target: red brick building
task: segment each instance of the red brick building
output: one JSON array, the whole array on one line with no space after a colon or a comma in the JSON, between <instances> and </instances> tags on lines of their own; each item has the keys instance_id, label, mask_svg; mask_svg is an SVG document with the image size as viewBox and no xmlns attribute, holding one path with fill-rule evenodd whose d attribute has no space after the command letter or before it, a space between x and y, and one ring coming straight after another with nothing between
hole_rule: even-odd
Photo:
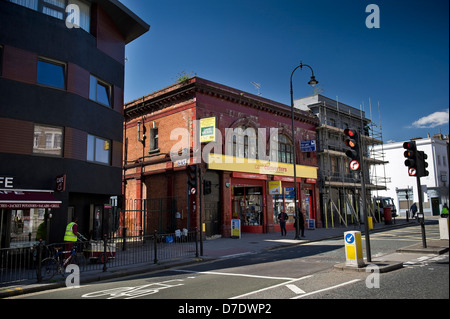
<instances>
[{"instance_id":1,"label":"red brick building","mask_svg":"<svg viewBox=\"0 0 450 319\"><path fill-rule=\"evenodd\" d=\"M124 190L125 202L137 204L126 212L122 223L131 218L146 232L156 230L163 232L186 228L191 229L203 225L207 236L219 234L228 238L231 234L232 220L240 220L240 231L261 233L279 231L278 212L283 209L289 214L288 229L293 229L294 218L291 110L289 106L200 78L196 77L168 87L131 102L125 104L124 145ZM321 227L317 173L318 166L316 152L300 145L315 145L318 120L313 114L295 109L295 133L299 206L307 219L314 220L316 227ZM190 176L190 169L197 167L197 172ZM133 209L138 215L130 215Z\"/></svg>"}]
</instances>

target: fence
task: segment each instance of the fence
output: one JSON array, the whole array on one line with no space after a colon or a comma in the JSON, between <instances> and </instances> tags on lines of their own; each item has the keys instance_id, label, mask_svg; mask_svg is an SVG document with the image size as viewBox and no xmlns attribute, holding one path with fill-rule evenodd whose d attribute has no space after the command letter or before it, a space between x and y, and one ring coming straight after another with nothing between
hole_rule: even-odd
<instances>
[{"instance_id":1,"label":"fence","mask_svg":"<svg viewBox=\"0 0 450 319\"><path fill-rule=\"evenodd\" d=\"M81 273L100 271L104 272L111 268L117 268L132 265L155 263L186 257L199 257L198 240L199 232L195 230L190 232L186 231L159 235L156 231L152 236L138 236L115 238L105 238L99 241L85 241L77 253L78 265ZM45 258L55 256L57 247L63 248L65 244L54 244L46 246L41 244L31 247L0 249L0 286L29 281L41 282L41 263Z\"/></svg>"}]
</instances>

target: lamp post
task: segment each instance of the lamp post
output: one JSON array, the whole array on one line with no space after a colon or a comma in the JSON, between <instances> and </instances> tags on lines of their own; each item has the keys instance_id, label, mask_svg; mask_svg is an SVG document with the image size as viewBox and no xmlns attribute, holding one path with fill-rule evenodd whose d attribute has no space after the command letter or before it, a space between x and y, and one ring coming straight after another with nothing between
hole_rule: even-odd
<instances>
[{"instance_id":1,"label":"lamp post","mask_svg":"<svg viewBox=\"0 0 450 319\"><path fill-rule=\"evenodd\" d=\"M303 64L301 61L300 65L295 68L292 72L290 79L290 86L291 108L292 131L293 147L293 154L292 154L294 173L294 211L296 218L296 232L295 239L300 239L299 228L299 217L298 202L297 204L298 198L297 178L296 173L296 146L295 135L294 112L294 106L293 89L293 85L292 81L295 71L300 68L306 67L310 69L312 73L311 80L307 83L313 87L319 83L315 78L313 69L309 65Z\"/></svg>"}]
</instances>

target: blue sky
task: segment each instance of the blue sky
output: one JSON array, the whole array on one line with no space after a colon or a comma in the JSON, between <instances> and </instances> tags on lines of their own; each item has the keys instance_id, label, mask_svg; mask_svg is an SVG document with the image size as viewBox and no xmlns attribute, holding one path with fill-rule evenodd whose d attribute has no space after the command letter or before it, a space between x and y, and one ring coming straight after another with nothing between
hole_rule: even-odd
<instances>
[{"instance_id":1,"label":"blue sky","mask_svg":"<svg viewBox=\"0 0 450 319\"><path fill-rule=\"evenodd\" d=\"M170 0L120 0L151 26L150 31L127 46L125 103L175 83L181 71L255 94L259 92L250 82L260 83L262 97L290 105L289 80L291 71L302 62L313 67L323 95L358 108L363 106L367 116L382 129L384 141L402 141L438 133L449 134L449 0L416 1L396 0L372 0L368 1L350 0L276 0ZM313 94L313 89L307 85L310 75L309 70L305 69L294 74L294 99ZM366 13L366 6L372 3L378 5L380 12L380 28L366 28L366 19L371 13Z\"/></svg>"}]
</instances>

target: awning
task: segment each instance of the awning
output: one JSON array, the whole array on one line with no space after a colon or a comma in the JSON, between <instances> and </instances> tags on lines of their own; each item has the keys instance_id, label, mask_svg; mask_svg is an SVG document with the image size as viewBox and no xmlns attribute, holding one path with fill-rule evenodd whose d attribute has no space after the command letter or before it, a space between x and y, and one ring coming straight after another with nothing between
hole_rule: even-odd
<instances>
[{"instance_id":1,"label":"awning","mask_svg":"<svg viewBox=\"0 0 450 319\"><path fill-rule=\"evenodd\" d=\"M6 190L2 189L0 192L0 208L5 209L20 209L43 208L53 208L55 209L60 208L61 201L59 201L53 196L52 191L32 190Z\"/></svg>"}]
</instances>

